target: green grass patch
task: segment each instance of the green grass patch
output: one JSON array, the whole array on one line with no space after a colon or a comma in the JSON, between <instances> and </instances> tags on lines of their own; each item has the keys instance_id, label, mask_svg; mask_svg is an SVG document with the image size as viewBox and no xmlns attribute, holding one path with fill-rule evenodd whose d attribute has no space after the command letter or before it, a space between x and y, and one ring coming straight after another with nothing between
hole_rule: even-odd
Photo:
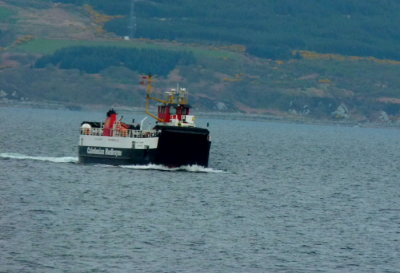
<instances>
[{"instance_id":1,"label":"green grass patch","mask_svg":"<svg viewBox=\"0 0 400 273\"><path fill-rule=\"evenodd\" d=\"M67 40L45 39L39 38L27 42L16 47L15 50L35 54L41 54L46 55L51 54L60 49L73 46L110 46L130 48L140 48L163 49L185 51L190 51L197 57L201 58L205 57L216 58L237 58L240 54L225 50L203 48L199 46L193 46L178 44L152 43L152 42L136 40L127 41L123 40L105 41L83 40Z\"/></svg>"},{"instance_id":2,"label":"green grass patch","mask_svg":"<svg viewBox=\"0 0 400 273\"><path fill-rule=\"evenodd\" d=\"M28 42L20 45L16 47L16 50L35 54L42 54L46 55L51 54L60 49L73 46L88 46L92 47L103 46L127 47L138 48L149 47L142 43L135 43L124 41L102 41L80 40L66 40L44 39L38 38L40 39L35 39Z\"/></svg>"},{"instance_id":3,"label":"green grass patch","mask_svg":"<svg viewBox=\"0 0 400 273\"><path fill-rule=\"evenodd\" d=\"M0 22L5 22L9 20L10 18L11 17L15 15L16 14L15 11L12 10L3 6L0 6Z\"/></svg>"}]
</instances>

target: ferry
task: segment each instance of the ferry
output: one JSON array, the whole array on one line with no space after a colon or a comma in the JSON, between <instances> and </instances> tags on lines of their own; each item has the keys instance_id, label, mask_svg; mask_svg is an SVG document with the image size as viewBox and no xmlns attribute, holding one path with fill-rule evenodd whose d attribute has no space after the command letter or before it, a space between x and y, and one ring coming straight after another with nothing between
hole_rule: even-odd
<instances>
[{"instance_id":1,"label":"ferry","mask_svg":"<svg viewBox=\"0 0 400 273\"><path fill-rule=\"evenodd\" d=\"M142 165L155 164L170 167L175 167L195 165L206 167L208 166L211 142L209 129L196 127L195 118L190 112L191 107L188 103L188 91L184 88L179 88L167 90L165 99L156 98L152 94L152 76L148 75L143 78L147 82L146 95L146 113L156 121L153 128L147 130L143 128L143 121L139 124L130 124L118 119L118 114L112 109L107 112L104 122L83 121L80 128L79 147L79 163L88 163L116 165ZM159 102L157 114L150 113L149 107L151 101Z\"/></svg>"}]
</instances>

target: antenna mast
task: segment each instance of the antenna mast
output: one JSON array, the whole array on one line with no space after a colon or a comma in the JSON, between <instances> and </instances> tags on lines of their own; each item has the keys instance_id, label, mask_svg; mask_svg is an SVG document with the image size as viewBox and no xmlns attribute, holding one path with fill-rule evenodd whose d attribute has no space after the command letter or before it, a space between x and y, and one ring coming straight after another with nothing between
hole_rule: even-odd
<instances>
[{"instance_id":1,"label":"antenna mast","mask_svg":"<svg viewBox=\"0 0 400 273\"><path fill-rule=\"evenodd\" d=\"M129 25L128 24L129 38L131 39L135 38L136 32L136 21L135 8L135 4L136 0L131 0L130 10Z\"/></svg>"}]
</instances>

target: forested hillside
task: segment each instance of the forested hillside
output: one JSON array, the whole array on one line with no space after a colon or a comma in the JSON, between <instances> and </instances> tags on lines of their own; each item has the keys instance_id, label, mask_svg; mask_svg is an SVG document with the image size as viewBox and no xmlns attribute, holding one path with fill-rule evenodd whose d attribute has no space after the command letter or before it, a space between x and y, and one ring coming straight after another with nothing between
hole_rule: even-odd
<instances>
[{"instance_id":1,"label":"forested hillside","mask_svg":"<svg viewBox=\"0 0 400 273\"><path fill-rule=\"evenodd\" d=\"M400 2L396 0L334 0L303 1L293 0L270 0L266 1L252 0L245 1L237 0L154 0L152 1L135 1L134 8L136 19L135 37L174 40L186 42L191 42L225 44L239 44L244 46L249 53L261 57L279 59L290 59L292 50L308 50L326 53L336 53L345 55L368 56L400 60L400 52L399 48L400 34L399 28L400 22ZM106 14L123 16L110 21L106 25L106 29L122 36L128 35L129 17L131 0L52 0L56 2L71 3L79 5L88 4Z\"/></svg>"},{"instance_id":2,"label":"forested hillside","mask_svg":"<svg viewBox=\"0 0 400 273\"><path fill-rule=\"evenodd\" d=\"M43 68L51 64L57 66L62 69L77 69L83 72L90 73L98 73L107 68L115 66L125 67L134 71L144 74L152 73L161 76L166 76L178 65L190 65L195 63L195 59L192 53L186 52L179 52L163 50L147 49L135 49L112 47L69 47L58 50L53 54L44 56L37 60L35 64L35 68Z\"/></svg>"},{"instance_id":3,"label":"forested hillside","mask_svg":"<svg viewBox=\"0 0 400 273\"><path fill-rule=\"evenodd\" d=\"M304 1L286 0L250 1L172 0L0 0L0 104L12 101L32 102L41 101L77 105L99 105L111 103L123 106L144 106L144 88L138 84L141 74L155 73L155 92L160 96L162 91L178 83L190 89L190 101L194 107L207 110L272 115L286 118L400 122L400 76L399 23L400 2L392 0L337 0L333 1L323 0Z\"/></svg>"}]
</instances>

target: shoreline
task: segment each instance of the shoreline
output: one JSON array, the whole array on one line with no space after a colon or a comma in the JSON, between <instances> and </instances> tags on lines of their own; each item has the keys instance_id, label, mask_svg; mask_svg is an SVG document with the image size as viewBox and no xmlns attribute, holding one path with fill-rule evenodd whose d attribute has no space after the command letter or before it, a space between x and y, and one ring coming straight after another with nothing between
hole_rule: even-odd
<instances>
[{"instance_id":1,"label":"shoreline","mask_svg":"<svg viewBox=\"0 0 400 273\"><path fill-rule=\"evenodd\" d=\"M213 111L205 112L205 110L196 111L196 116L203 118L213 118L231 120L261 121L272 122L278 122L315 125L338 126L350 127L371 128L393 128L400 129L400 122L395 122L391 121L387 122L365 121L361 121L349 119L344 120L322 119L312 118L304 116L280 116L268 114L256 114L236 112L223 112ZM40 102L30 101L0 100L0 107L40 109L77 111L106 111L111 107L106 105L82 105L57 102ZM131 107L119 105L110 106L117 110L125 112L145 112L145 107Z\"/></svg>"}]
</instances>

